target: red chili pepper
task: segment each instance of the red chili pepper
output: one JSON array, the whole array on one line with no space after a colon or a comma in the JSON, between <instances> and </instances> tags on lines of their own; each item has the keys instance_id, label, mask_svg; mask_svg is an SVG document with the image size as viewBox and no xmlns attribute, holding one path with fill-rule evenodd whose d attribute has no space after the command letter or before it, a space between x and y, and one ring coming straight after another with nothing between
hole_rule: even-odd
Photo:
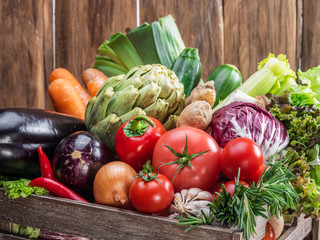
<instances>
[{"instance_id":1,"label":"red chili pepper","mask_svg":"<svg viewBox=\"0 0 320 240\"><path fill-rule=\"evenodd\" d=\"M88 203L88 201L83 198L72 190L67 187L61 183L53 179L48 178L44 177L38 177L40 178L36 178L29 183L30 186L35 187L35 186L44 188L50 192L52 194L56 195L56 196L69 199L79 201Z\"/></svg>"},{"instance_id":2,"label":"red chili pepper","mask_svg":"<svg viewBox=\"0 0 320 240\"><path fill-rule=\"evenodd\" d=\"M40 146L36 149L38 150L39 160L40 168L41 172L41 176L44 177L49 178L54 180L55 179L54 176L51 164L48 158L44 152L41 146Z\"/></svg>"}]
</instances>

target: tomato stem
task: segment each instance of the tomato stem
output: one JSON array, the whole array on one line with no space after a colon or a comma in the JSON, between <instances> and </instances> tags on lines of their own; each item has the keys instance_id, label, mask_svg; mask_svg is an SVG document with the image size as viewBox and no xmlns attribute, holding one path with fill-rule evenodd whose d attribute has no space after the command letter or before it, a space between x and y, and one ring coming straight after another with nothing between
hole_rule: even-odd
<instances>
[{"instance_id":1,"label":"tomato stem","mask_svg":"<svg viewBox=\"0 0 320 240\"><path fill-rule=\"evenodd\" d=\"M158 173L159 168L158 168L156 173L155 173L150 160L148 160L145 164L142 170L139 172L138 177L140 177L143 181L148 182L156 179L161 185L161 182L157 179Z\"/></svg>"},{"instance_id":2,"label":"tomato stem","mask_svg":"<svg viewBox=\"0 0 320 240\"><path fill-rule=\"evenodd\" d=\"M179 166L176 172L173 177L172 181L173 181L175 177L180 170L186 166L190 167L194 166L191 164L191 160L194 158L204 154L210 150L203 151L199 153L191 154L188 153L188 138L186 134L186 144L184 148L183 154L177 152L172 148L170 146L164 145L166 147L176 156L178 157L178 159L172 162L166 163L162 163L162 165L160 166L167 165L179 164Z\"/></svg>"}]
</instances>

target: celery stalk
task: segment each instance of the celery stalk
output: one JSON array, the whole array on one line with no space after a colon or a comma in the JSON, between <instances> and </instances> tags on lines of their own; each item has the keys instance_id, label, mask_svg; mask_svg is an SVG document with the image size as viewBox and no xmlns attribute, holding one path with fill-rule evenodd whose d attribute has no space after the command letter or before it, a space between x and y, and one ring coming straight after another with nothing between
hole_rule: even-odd
<instances>
[{"instance_id":1,"label":"celery stalk","mask_svg":"<svg viewBox=\"0 0 320 240\"><path fill-rule=\"evenodd\" d=\"M147 23L145 23L130 31L127 35L128 38L131 42L135 48L139 55L143 61L144 64L149 64L160 63L155 44L152 30L152 26Z\"/></svg>"},{"instance_id":2,"label":"celery stalk","mask_svg":"<svg viewBox=\"0 0 320 240\"><path fill-rule=\"evenodd\" d=\"M95 68L103 72L106 76L110 77L115 76L122 74L126 74L128 70L128 69L123 66L116 63L112 60L106 57L102 56L96 56L96 58L93 68Z\"/></svg>"},{"instance_id":3,"label":"celery stalk","mask_svg":"<svg viewBox=\"0 0 320 240\"><path fill-rule=\"evenodd\" d=\"M285 56L280 54L276 59L273 54L269 54L267 58L260 62L258 66L258 70L252 75L240 86L235 90L239 90L248 95L252 97L256 97L259 95L265 95L270 92L274 94L278 94L282 92L287 89L289 90L292 86L296 84L295 81L296 76L295 72L291 69ZM225 105L228 99L228 96L214 108L213 112L217 110Z\"/></svg>"},{"instance_id":4,"label":"celery stalk","mask_svg":"<svg viewBox=\"0 0 320 240\"><path fill-rule=\"evenodd\" d=\"M273 54L269 54L269 56L260 63L258 67L258 71L249 77L238 89L242 91L250 96L255 97L259 95L264 95L268 93L272 90L273 94L279 94L279 90L283 92L285 90L283 86L287 87L287 89L290 89L292 85L295 85L295 81L296 75L294 71L290 67L287 60L284 55L279 55L276 59Z\"/></svg>"},{"instance_id":5,"label":"celery stalk","mask_svg":"<svg viewBox=\"0 0 320 240\"><path fill-rule=\"evenodd\" d=\"M116 54L128 69L130 70L130 69L139 65L143 65L143 62L132 44L127 37L127 36L120 32L119 32L114 35L112 35L108 44L108 45Z\"/></svg>"}]
</instances>

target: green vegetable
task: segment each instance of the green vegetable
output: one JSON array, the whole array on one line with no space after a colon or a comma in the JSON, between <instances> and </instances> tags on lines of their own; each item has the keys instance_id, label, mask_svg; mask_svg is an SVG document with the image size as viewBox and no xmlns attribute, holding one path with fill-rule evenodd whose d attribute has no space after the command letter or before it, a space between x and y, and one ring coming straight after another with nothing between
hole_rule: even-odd
<instances>
[{"instance_id":1,"label":"green vegetable","mask_svg":"<svg viewBox=\"0 0 320 240\"><path fill-rule=\"evenodd\" d=\"M40 230L41 229L32 227L24 226L16 224L13 223L12 226L12 234L17 235L22 237L26 237L32 239L38 239L40 235Z\"/></svg>"},{"instance_id":2,"label":"green vegetable","mask_svg":"<svg viewBox=\"0 0 320 240\"><path fill-rule=\"evenodd\" d=\"M287 59L285 55L281 54L276 58L273 54L269 54L269 56L258 64L258 71L249 77L238 89L244 92L250 96L255 97L259 95L264 95L270 92L270 93L280 95L284 92L284 90L290 89L292 85L296 85L295 80L296 76L295 72L291 69Z\"/></svg>"},{"instance_id":3,"label":"green vegetable","mask_svg":"<svg viewBox=\"0 0 320 240\"><path fill-rule=\"evenodd\" d=\"M5 193L9 198L14 199L21 197L25 198L32 194L41 195L49 195L49 193L46 189L38 187L32 187L28 185L31 181L27 179L18 179L20 180L2 181L2 185Z\"/></svg>"},{"instance_id":4,"label":"green vegetable","mask_svg":"<svg viewBox=\"0 0 320 240\"><path fill-rule=\"evenodd\" d=\"M320 65L318 66L313 68L306 71L307 72L303 72L300 70L298 70L298 76L302 84L304 84L308 85L315 94L315 96L319 102L320 100Z\"/></svg>"},{"instance_id":5,"label":"green vegetable","mask_svg":"<svg viewBox=\"0 0 320 240\"><path fill-rule=\"evenodd\" d=\"M219 66L208 76L207 81L214 81L214 85L216 93L216 99L215 103L213 107L214 107L228 96L242 84L242 76L240 72L235 66L227 64L223 64Z\"/></svg>"},{"instance_id":6,"label":"green vegetable","mask_svg":"<svg viewBox=\"0 0 320 240\"><path fill-rule=\"evenodd\" d=\"M290 98L289 100L292 105L297 107L313 105L317 107L318 108L320 108L320 103L317 98L317 94L311 90L312 89L308 86L303 85L299 85L297 86L293 86L290 93Z\"/></svg>"},{"instance_id":7,"label":"green vegetable","mask_svg":"<svg viewBox=\"0 0 320 240\"><path fill-rule=\"evenodd\" d=\"M103 56L96 56L94 66L93 64L93 68L95 68L101 71L107 76L115 76L119 75L124 74L128 71L127 68L122 65L115 63L114 61L107 57Z\"/></svg>"},{"instance_id":8,"label":"green vegetable","mask_svg":"<svg viewBox=\"0 0 320 240\"><path fill-rule=\"evenodd\" d=\"M189 96L191 92L198 84L200 80L202 73L202 66L198 52L198 49L192 48L185 48L178 57L173 64L171 69L173 70L181 82L183 83L184 87L184 92L187 98Z\"/></svg>"},{"instance_id":9,"label":"green vegetable","mask_svg":"<svg viewBox=\"0 0 320 240\"><path fill-rule=\"evenodd\" d=\"M184 43L181 37L178 29L172 16L168 14L168 16L161 18L157 21L153 22L152 25L153 33L156 47L160 61L160 63L170 69L174 61L178 57L185 47Z\"/></svg>"},{"instance_id":10,"label":"green vegetable","mask_svg":"<svg viewBox=\"0 0 320 240\"><path fill-rule=\"evenodd\" d=\"M8 181L9 181L9 178L4 176L1 176L0 174L0 186L1 188L3 186L3 182Z\"/></svg>"},{"instance_id":11,"label":"green vegetable","mask_svg":"<svg viewBox=\"0 0 320 240\"><path fill-rule=\"evenodd\" d=\"M151 64L160 63L160 62L155 44L152 30L152 26L147 23L145 23L130 31L127 35L127 36L134 46L142 60L144 64Z\"/></svg>"},{"instance_id":12,"label":"green vegetable","mask_svg":"<svg viewBox=\"0 0 320 240\"><path fill-rule=\"evenodd\" d=\"M269 56L258 64L258 70L252 75L239 87L236 89L243 92L252 97L256 97L259 95L265 95L269 93L280 95L286 90L291 89L292 86L297 84L295 80L296 76L295 72L291 69L287 59L285 55L281 54L276 57L272 54L269 54ZM228 98L226 98L216 106L212 111L215 111L223 106L227 102Z\"/></svg>"},{"instance_id":13,"label":"green vegetable","mask_svg":"<svg viewBox=\"0 0 320 240\"><path fill-rule=\"evenodd\" d=\"M183 50L185 46L175 22L172 16L168 15L151 24L145 23L138 27L132 30L126 35L120 32L114 34L107 40L99 46L98 51L103 56L97 56L93 67L96 68L104 73L109 77L125 74L133 68L140 65L153 64L161 64L171 68L173 63Z\"/></svg>"},{"instance_id":14,"label":"green vegetable","mask_svg":"<svg viewBox=\"0 0 320 240\"><path fill-rule=\"evenodd\" d=\"M267 219L265 205L267 205L267 211L272 215L278 216L282 214L283 209L295 209L295 205L298 201L299 197L290 182L296 177L285 167L285 163L288 161L288 157L284 159L280 157L279 161L275 163L275 156L267 164L268 171L264 171L257 185L253 184L248 188L239 183L239 173L235 183L235 189L232 197L226 190L224 185L222 185L222 190L211 204L209 204L210 211L210 215L206 216L202 211L202 216L199 218L192 216L186 218L178 217L179 225L191 225L187 230L202 224L210 224L214 221L218 221L221 225L226 224L229 226L235 225L239 230L243 230L244 238L248 239L256 234L255 230L256 224L255 216L261 216Z\"/></svg>"},{"instance_id":15,"label":"green vegetable","mask_svg":"<svg viewBox=\"0 0 320 240\"><path fill-rule=\"evenodd\" d=\"M316 218L320 217L320 163L319 159L320 114L319 116L320 111L315 105L301 106L306 103L303 99L299 102L297 96L294 102L292 99L293 92L287 91L281 96L269 96L271 103L269 106L269 111L283 123L287 129L289 134L290 140L289 146L285 149L286 155L289 159L287 163L287 167L292 170L297 177L292 183L300 197L296 212L298 215L303 213L307 216L315 217ZM294 107L293 103L299 105Z\"/></svg>"}]
</instances>

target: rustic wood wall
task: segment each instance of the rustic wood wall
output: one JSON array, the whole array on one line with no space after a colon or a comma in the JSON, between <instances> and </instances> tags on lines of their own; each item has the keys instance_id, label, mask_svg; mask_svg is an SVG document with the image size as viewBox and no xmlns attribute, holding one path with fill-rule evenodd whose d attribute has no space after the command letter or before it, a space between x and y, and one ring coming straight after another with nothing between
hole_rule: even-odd
<instances>
[{"instance_id":1,"label":"rustic wood wall","mask_svg":"<svg viewBox=\"0 0 320 240\"><path fill-rule=\"evenodd\" d=\"M170 13L175 19L185 44L190 47L195 47L199 49L204 70L203 75L204 80L214 68L223 63L230 63L238 67L245 79L255 71L258 62L267 56L269 52L277 54L282 53L287 55L292 68L296 70L300 67L303 71L320 63L320 2L316 0L80 0L23 0L2 0L0 4L0 47L0 81L2 93L0 95L0 107L21 107L50 108L50 102L47 95L47 79L54 67L65 67L79 79L85 69L92 66L97 51L97 47L112 34L119 31L126 32L137 26L137 20L151 22ZM53 14L56 18L53 24Z\"/></svg>"}]
</instances>

